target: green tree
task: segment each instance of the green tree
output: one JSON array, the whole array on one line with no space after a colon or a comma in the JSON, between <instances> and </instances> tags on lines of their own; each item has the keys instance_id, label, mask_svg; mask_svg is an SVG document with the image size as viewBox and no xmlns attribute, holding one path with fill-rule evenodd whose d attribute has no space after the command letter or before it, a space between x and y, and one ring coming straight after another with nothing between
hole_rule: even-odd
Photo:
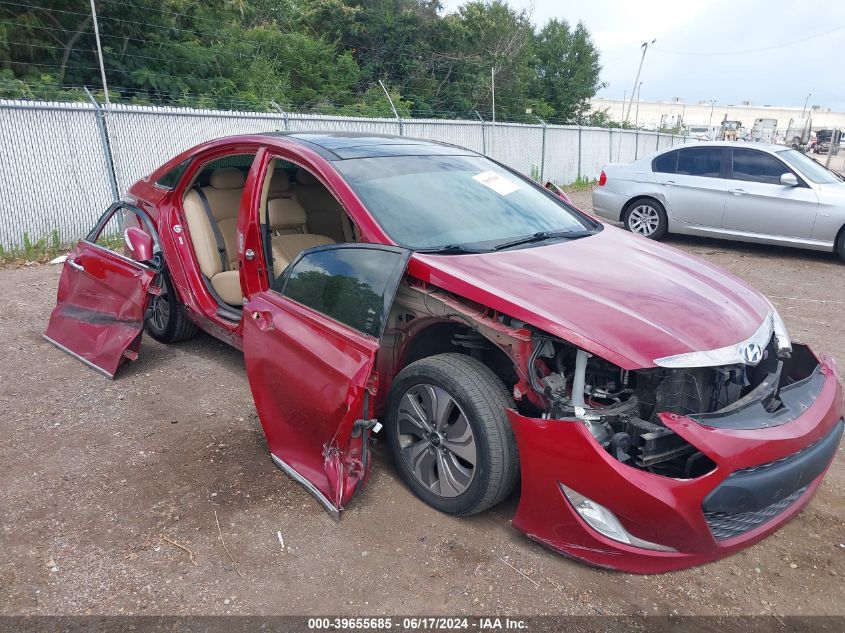
<instances>
[{"instance_id":1,"label":"green tree","mask_svg":"<svg viewBox=\"0 0 845 633\"><path fill-rule=\"evenodd\" d=\"M486 119L491 117L491 67L495 75L497 120L535 121L533 115L570 120L586 115L588 100L600 86L598 55L583 24L571 30L567 22L553 20L537 32L524 11L516 11L502 0L469 0L452 13L444 14L440 0L96 0L106 73L112 101L240 109L270 110L274 101L288 110L361 115L393 116L378 81L384 81L402 117L468 117L477 109ZM27 3L0 3L0 98L85 99L81 86L99 87L101 82L89 0L33 0Z\"/></svg>"},{"instance_id":2,"label":"green tree","mask_svg":"<svg viewBox=\"0 0 845 633\"><path fill-rule=\"evenodd\" d=\"M589 32L580 21L573 31L567 21L552 19L536 35L534 46L536 61L536 77L532 92L537 98L550 105L554 110L554 117L573 122L589 110L589 100L604 85L599 80L600 68L598 51L592 43Z\"/></svg>"}]
</instances>

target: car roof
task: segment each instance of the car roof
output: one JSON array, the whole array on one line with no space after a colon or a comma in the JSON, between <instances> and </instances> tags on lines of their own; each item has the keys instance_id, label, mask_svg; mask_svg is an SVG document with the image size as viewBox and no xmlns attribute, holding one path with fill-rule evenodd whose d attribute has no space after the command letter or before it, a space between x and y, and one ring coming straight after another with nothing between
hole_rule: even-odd
<instances>
[{"instance_id":1,"label":"car roof","mask_svg":"<svg viewBox=\"0 0 845 633\"><path fill-rule=\"evenodd\" d=\"M312 148L328 160L339 160L369 157L439 155L478 155L473 150L442 142L403 136L384 134L324 131L316 132L270 132L264 136L285 137Z\"/></svg>"},{"instance_id":2,"label":"car roof","mask_svg":"<svg viewBox=\"0 0 845 633\"><path fill-rule=\"evenodd\" d=\"M789 146L776 144L746 141L708 141L704 140L678 146L668 147L665 151L682 148L686 146L714 146L723 147L746 148L765 150L772 152L790 149Z\"/></svg>"}]
</instances>

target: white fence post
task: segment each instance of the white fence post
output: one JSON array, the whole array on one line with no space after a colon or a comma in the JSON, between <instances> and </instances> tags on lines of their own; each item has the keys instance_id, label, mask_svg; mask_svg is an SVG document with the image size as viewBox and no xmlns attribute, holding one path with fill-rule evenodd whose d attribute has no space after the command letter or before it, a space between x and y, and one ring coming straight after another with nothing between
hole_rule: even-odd
<instances>
[{"instance_id":1,"label":"white fence post","mask_svg":"<svg viewBox=\"0 0 845 633\"><path fill-rule=\"evenodd\" d=\"M109 181L114 201L118 200L120 196L117 184L113 156L111 150L105 118L105 113L86 86L84 90L95 109L97 122L104 154L106 161L106 169L109 177Z\"/></svg>"}]
</instances>

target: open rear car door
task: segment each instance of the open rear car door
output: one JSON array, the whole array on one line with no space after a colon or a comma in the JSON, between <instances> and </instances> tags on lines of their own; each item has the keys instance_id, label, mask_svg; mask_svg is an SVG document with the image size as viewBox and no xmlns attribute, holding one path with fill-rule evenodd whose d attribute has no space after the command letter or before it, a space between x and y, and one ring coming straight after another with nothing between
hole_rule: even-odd
<instances>
[{"instance_id":1,"label":"open rear car door","mask_svg":"<svg viewBox=\"0 0 845 633\"><path fill-rule=\"evenodd\" d=\"M276 465L305 486L336 518L359 486L366 481L371 466L369 436L376 422L370 419L369 400L376 390L375 359L395 295L411 252L397 247L366 244L337 244L309 249L300 254L267 290L253 294L244 309L244 354L249 382L272 457Z\"/></svg>"},{"instance_id":2,"label":"open rear car door","mask_svg":"<svg viewBox=\"0 0 845 633\"><path fill-rule=\"evenodd\" d=\"M86 238L80 241L66 258L57 291L57 304L52 313L44 338L89 366L112 378L123 362L137 358L150 293L158 292L157 278L159 274L161 256L155 231L149 218L142 210L123 202L117 202L106 211Z\"/></svg>"}]
</instances>

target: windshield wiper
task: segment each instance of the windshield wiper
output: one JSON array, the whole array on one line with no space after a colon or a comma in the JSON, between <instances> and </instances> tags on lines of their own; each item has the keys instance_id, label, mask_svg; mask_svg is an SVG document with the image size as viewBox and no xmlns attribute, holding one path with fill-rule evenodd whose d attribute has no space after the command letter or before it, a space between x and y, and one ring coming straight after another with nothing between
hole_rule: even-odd
<instances>
[{"instance_id":1,"label":"windshield wiper","mask_svg":"<svg viewBox=\"0 0 845 633\"><path fill-rule=\"evenodd\" d=\"M419 249L415 251L424 254L478 254L486 251L474 249L458 244L449 244L445 246L427 249Z\"/></svg>"},{"instance_id":2,"label":"windshield wiper","mask_svg":"<svg viewBox=\"0 0 845 633\"><path fill-rule=\"evenodd\" d=\"M499 244L493 247L493 251L501 250L520 245L539 242L551 239L562 237L573 239L589 236L593 234L593 231L584 229L583 230L563 231L541 231L528 236Z\"/></svg>"}]
</instances>

